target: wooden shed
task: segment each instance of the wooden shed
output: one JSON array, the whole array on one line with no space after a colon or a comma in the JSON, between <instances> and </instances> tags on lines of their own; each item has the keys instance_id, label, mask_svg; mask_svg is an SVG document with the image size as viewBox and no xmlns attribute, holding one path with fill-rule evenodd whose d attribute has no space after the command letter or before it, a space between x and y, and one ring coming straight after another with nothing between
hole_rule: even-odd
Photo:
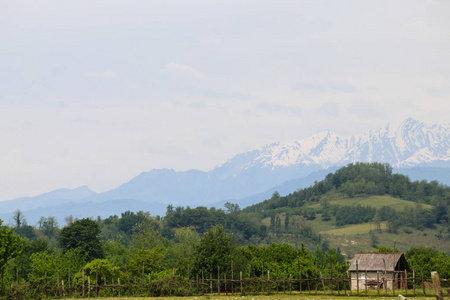
<instances>
[{"instance_id":1,"label":"wooden shed","mask_svg":"<svg viewBox=\"0 0 450 300\"><path fill-rule=\"evenodd\" d=\"M392 289L393 288L402 289L406 286L405 273L409 268L406 259L403 253L379 252L364 252L360 253L356 253L349 268L349 272L351 272L351 289L353 290L369 288L376 289L377 287L382 288Z\"/></svg>"}]
</instances>

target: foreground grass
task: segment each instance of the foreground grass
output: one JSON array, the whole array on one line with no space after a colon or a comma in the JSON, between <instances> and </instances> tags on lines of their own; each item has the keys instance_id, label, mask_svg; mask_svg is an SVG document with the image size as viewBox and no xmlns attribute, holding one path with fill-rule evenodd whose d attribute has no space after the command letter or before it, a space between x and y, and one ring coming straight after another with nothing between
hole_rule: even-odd
<instances>
[{"instance_id":1,"label":"foreground grass","mask_svg":"<svg viewBox=\"0 0 450 300\"><path fill-rule=\"evenodd\" d=\"M391 300L398 299L398 297L389 296L385 297L371 296L363 296L329 295L318 295L296 294L274 294L272 295L264 295L242 296L220 295L222 296L214 295L210 295L187 297L122 297L119 299L136 300L328 300L337 299L342 300L346 299L350 300L365 299ZM416 297L408 296L408 299L427 300L433 300L436 298L431 296L425 297ZM112 300L116 300L119 298L98 298L92 297L83 299L87 299Z\"/></svg>"},{"instance_id":2,"label":"foreground grass","mask_svg":"<svg viewBox=\"0 0 450 300\"><path fill-rule=\"evenodd\" d=\"M398 294L406 295L404 290L397 290L394 297L392 291L388 291L388 296L383 295L384 291L380 291L380 295L379 297L376 290L370 290L366 296L365 291L360 291L360 295L358 297L355 290L351 295L347 290L347 294L334 292L333 294L319 294L314 295L314 290L311 294L303 292L304 293L292 292L292 294L286 293L275 293L268 295L266 294L241 296L240 294L231 295L231 294L226 295L224 294L219 295L215 294L212 295L208 294L201 296L196 296L182 297L178 296L168 297L138 297L130 296L132 297L122 296L120 299L133 300L335 300L333 299L342 300L355 300L359 299L382 300L398 300ZM432 300L436 299L433 289L426 289L427 296L423 296L419 290L416 290L416 296L412 296L412 290L409 290L406 296L408 299L423 300ZM90 297L83 299L114 300L119 299L118 297L112 298L111 297L105 298ZM448 297L447 293L444 291L444 299Z\"/></svg>"}]
</instances>

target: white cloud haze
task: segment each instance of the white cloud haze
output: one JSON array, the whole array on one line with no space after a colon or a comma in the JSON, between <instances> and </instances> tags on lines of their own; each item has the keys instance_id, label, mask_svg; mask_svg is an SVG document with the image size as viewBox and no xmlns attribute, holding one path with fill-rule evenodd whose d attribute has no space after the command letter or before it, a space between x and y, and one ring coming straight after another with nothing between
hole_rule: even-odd
<instances>
[{"instance_id":1,"label":"white cloud haze","mask_svg":"<svg viewBox=\"0 0 450 300\"><path fill-rule=\"evenodd\" d=\"M99 192L111 189L144 171L155 168L196 169L209 170L238 153L275 141L290 141L303 138L327 128L343 136L377 128L410 117L429 123L448 123L450 112L450 20L450 1L426 1L233 1L81 1L4 1L0 3L0 139L0 200L34 195L62 187L73 188L84 184Z\"/></svg>"}]
</instances>

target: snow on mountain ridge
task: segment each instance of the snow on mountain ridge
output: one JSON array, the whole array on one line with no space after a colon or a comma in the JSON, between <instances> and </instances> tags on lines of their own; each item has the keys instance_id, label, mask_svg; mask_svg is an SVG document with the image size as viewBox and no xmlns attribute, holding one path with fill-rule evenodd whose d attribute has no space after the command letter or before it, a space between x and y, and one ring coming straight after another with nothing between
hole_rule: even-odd
<instances>
[{"instance_id":1,"label":"snow on mountain ridge","mask_svg":"<svg viewBox=\"0 0 450 300\"><path fill-rule=\"evenodd\" d=\"M308 138L290 143L282 143L278 142L261 147L252 151L254 155L252 160L246 161L241 169L247 169L258 166L268 168L287 167L300 164L307 165L319 165L323 168L356 162L369 162L373 161L390 163L393 167L407 167L433 161L450 161L450 152L449 148L450 130L449 126L434 125L430 126L410 118L398 124L388 124L379 130L366 132L358 135L342 138L329 130L320 132Z\"/></svg>"}]
</instances>

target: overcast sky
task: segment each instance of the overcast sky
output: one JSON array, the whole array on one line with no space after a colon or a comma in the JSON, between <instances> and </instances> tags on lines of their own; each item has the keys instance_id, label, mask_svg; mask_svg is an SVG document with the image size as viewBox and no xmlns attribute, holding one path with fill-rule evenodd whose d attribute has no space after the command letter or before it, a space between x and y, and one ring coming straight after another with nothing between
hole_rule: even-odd
<instances>
[{"instance_id":1,"label":"overcast sky","mask_svg":"<svg viewBox=\"0 0 450 300\"><path fill-rule=\"evenodd\" d=\"M411 117L429 124L449 124L450 111L450 1L345 1L262 1L186 1L115 1L38 1L0 0L0 200L36 195L58 188L74 188L85 184L98 193L114 188L142 172L157 168L209 170L238 154L275 141L286 142L305 138L322 130L329 129L342 136L357 134Z\"/></svg>"}]
</instances>

